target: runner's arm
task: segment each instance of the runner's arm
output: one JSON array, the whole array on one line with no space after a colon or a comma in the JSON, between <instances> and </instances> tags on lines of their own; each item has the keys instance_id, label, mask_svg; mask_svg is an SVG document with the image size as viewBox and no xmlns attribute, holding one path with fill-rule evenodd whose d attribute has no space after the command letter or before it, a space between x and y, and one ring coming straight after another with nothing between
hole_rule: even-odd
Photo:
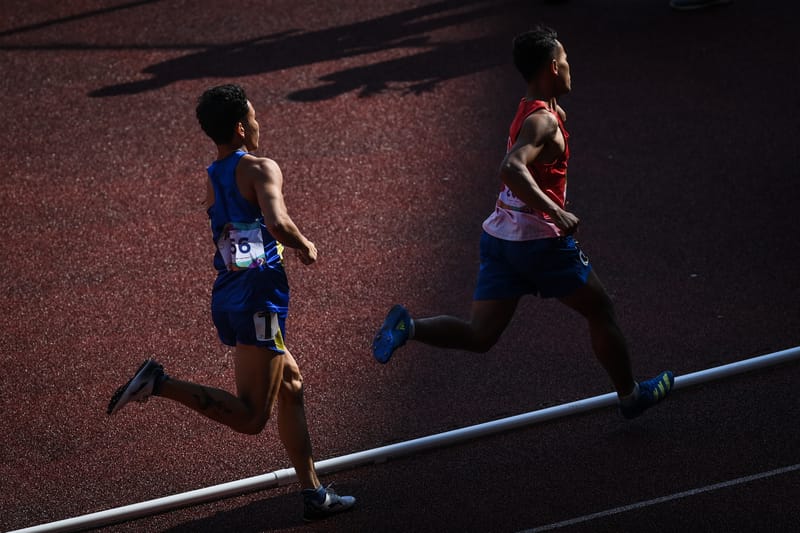
<instances>
[{"instance_id":1,"label":"runner's arm","mask_svg":"<svg viewBox=\"0 0 800 533\"><path fill-rule=\"evenodd\" d=\"M579 221L577 217L561 208L543 192L530 172L528 165L532 164L541 153L547 141L553 139L558 130L558 125L554 117L543 113L534 113L527 118L523 124L516 142L505 156L500 168L500 177L516 197L532 208L546 213L561 230L566 234L574 233L577 228Z\"/></svg>"},{"instance_id":2,"label":"runner's arm","mask_svg":"<svg viewBox=\"0 0 800 533\"><path fill-rule=\"evenodd\" d=\"M214 204L215 200L215 195L212 184L210 178L207 177L206 182L206 195L203 201L203 206L207 212Z\"/></svg>"},{"instance_id":3,"label":"runner's arm","mask_svg":"<svg viewBox=\"0 0 800 533\"><path fill-rule=\"evenodd\" d=\"M257 158L246 171L251 179L260 208L264 218L264 222L268 230L273 237L284 245L298 250L301 261L305 264L313 263L317 257L317 250L314 244L302 234L289 215L284 200L282 192L283 176L278 164L268 158Z\"/></svg>"}]
</instances>

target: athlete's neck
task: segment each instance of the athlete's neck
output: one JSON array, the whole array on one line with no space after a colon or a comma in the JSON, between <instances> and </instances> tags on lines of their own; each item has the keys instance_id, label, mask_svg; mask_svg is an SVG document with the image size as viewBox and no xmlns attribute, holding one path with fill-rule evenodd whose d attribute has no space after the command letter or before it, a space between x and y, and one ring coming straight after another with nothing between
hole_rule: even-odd
<instances>
[{"instance_id":1,"label":"athlete's neck","mask_svg":"<svg viewBox=\"0 0 800 533\"><path fill-rule=\"evenodd\" d=\"M232 144L227 144L225 145L217 145L218 153L217 161L224 159L233 153L239 150L247 150L243 144L238 145Z\"/></svg>"},{"instance_id":2,"label":"athlete's neck","mask_svg":"<svg viewBox=\"0 0 800 533\"><path fill-rule=\"evenodd\" d=\"M548 107L551 111L555 111L557 107L557 100L555 96L548 97L530 89L529 89L525 97L525 101L542 101L546 103Z\"/></svg>"}]
</instances>

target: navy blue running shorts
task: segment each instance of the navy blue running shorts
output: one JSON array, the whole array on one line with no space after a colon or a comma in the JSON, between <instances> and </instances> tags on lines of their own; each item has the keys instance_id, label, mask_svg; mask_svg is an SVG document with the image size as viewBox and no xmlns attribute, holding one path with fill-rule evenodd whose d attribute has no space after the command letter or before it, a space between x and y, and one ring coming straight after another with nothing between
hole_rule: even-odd
<instances>
[{"instance_id":1,"label":"navy blue running shorts","mask_svg":"<svg viewBox=\"0 0 800 533\"><path fill-rule=\"evenodd\" d=\"M231 312L212 309L212 318L222 344L233 346L240 344L265 347L277 353L285 353L286 349L285 342L285 323L288 312L277 313L270 311L257 311Z\"/></svg>"},{"instance_id":2,"label":"navy blue running shorts","mask_svg":"<svg viewBox=\"0 0 800 533\"><path fill-rule=\"evenodd\" d=\"M539 295L543 298L565 297L586 284L591 268L588 257L581 251L573 237L569 236L525 241L509 241L497 238L483 232L480 243L480 268L474 296L474 300L492 300L515 299L527 294Z\"/></svg>"}]
</instances>

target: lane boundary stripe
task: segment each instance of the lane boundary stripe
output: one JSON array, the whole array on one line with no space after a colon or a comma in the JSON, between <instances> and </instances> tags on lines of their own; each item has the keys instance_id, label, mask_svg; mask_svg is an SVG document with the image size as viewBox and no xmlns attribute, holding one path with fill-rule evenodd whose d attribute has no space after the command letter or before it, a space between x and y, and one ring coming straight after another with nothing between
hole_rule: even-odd
<instances>
[{"instance_id":1,"label":"lane boundary stripe","mask_svg":"<svg viewBox=\"0 0 800 533\"><path fill-rule=\"evenodd\" d=\"M523 530L517 533L539 533L588 522L597 519L633 511L671 501L689 497L755 481L794 472L800 470L800 464L793 465L773 470L693 489L669 495L635 503L582 516L529 529Z\"/></svg>"}]
</instances>

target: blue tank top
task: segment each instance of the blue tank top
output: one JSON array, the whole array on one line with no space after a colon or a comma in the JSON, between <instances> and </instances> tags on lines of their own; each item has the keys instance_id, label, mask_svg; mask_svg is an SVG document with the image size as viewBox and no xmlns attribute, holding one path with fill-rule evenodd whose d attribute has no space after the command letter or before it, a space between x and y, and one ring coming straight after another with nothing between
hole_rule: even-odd
<instances>
[{"instance_id":1,"label":"blue tank top","mask_svg":"<svg viewBox=\"0 0 800 533\"><path fill-rule=\"evenodd\" d=\"M273 238L266 228L260 207L251 203L241 195L236 180L236 167L246 151L238 150L225 158L214 162L207 169L214 194L214 203L208 210L213 239L216 246L214 257L214 266L218 273L212 292L212 308L221 311L261 311L286 312L288 307L289 289L282 261L283 246Z\"/></svg>"}]
</instances>

